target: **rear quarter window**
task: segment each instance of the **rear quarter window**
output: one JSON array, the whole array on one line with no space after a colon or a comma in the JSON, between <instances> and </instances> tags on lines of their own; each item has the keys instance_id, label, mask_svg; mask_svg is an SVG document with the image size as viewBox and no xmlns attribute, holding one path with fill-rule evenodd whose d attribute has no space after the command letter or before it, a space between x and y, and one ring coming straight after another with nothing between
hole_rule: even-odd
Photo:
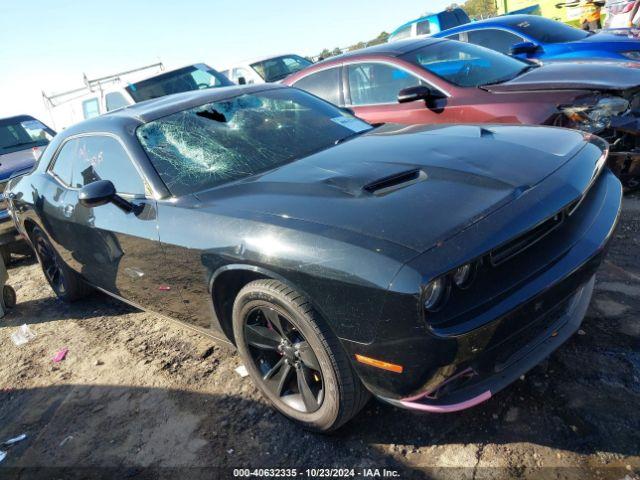
<instances>
[{"instance_id":1,"label":"rear quarter window","mask_svg":"<svg viewBox=\"0 0 640 480\"><path fill-rule=\"evenodd\" d=\"M342 103L340 87L341 80L340 75L340 67L336 67L310 74L293 84L296 87L311 93L332 103L338 105Z\"/></svg>"}]
</instances>

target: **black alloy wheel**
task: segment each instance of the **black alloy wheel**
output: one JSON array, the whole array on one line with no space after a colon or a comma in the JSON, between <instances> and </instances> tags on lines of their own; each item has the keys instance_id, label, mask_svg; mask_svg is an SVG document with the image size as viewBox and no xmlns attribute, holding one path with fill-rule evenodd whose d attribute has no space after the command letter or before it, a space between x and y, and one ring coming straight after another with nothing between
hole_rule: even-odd
<instances>
[{"instance_id":1,"label":"black alloy wheel","mask_svg":"<svg viewBox=\"0 0 640 480\"><path fill-rule=\"evenodd\" d=\"M46 238L38 232L35 236L35 250L40 260L45 277L57 296L61 297L66 294L66 288L64 276L64 272L59 262L58 257L53 249L53 248Z\"/></svg>"},{"instance_id":2,"label":"black alloy wheel","mask_svg":"<svg viewBox=\"0 0 640 480\"><path fill-rule=\"evenodd\" d=\"M287 315L269 306L254 307L246 317L244 328L244 337L254 365L261 374L266 387L284 403L301 412L310 413L317 411L323 402L324 392L324 383L321 369L318 359L304 336L293 324Z\"/></svg>"},{"instance_id":3,"label":"black alloy wheel","mask_svg":"<svg viewBox=\"0 0 640 480\"><path fill-rule=\"evenodd\" d=\"M32 243L38 260L42 268L44 275L57 297L66 302L72 302L86 296L94 290L83 281L81 277L64 263L57 253L46 235L39 227L35 227L31 233L30 238Z\"/></svg>"},{"instance_id":4,"label":"black alloy wheel","mask_svg":"<svg viewBox=\"0 0 640 480\"><path fill-rule=\"evenodd\" d=\"M317 432L329 432L338 428L358 413L371 396L358 377L340 341L305 297L280 281L269 279L261 279L250 282L241 289L235 298L232 317L234 338L241 358L252 380L268 401L282 414L309 430Z\"/></svg>"}]
</instances>

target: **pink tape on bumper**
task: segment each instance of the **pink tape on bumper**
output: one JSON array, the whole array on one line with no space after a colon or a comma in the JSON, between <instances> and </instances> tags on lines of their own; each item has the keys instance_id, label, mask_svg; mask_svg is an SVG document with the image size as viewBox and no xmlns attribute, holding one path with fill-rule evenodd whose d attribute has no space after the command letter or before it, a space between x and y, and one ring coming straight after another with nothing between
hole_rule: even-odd
<instances>
[{"instance_id":1,"label":"pink tape on bumper","mask_svg":"<svg viewBox=\"0 0 640 480\"><path fill-rule=\"evenodd\" d=\"M409 409L435 413L449 413L467 409L477 405L491 398L492 395L490 390L487 390L479 395L468 400L456 404L442 405L433 405L425 404L404 400L400 401L401 405Z\"/></svg>"}]
</instances>

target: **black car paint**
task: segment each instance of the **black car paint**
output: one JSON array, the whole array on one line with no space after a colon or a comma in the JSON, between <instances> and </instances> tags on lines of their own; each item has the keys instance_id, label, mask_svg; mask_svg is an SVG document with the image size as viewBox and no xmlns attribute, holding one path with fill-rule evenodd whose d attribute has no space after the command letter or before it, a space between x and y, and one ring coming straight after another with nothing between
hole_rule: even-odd
<instances>
[{"instance_id":1,"label":"black car paint","mask_svg":"<svg viewBox=\"0 0 640 480\"><path fill-rule=\"evenodd\" d=\"M339 338L351 358L357 353L404 365L403 374L382 371L353 361L359 376L373 393L392 401L427 389L477 363L490 364L493 353L518 341L518 328L532 324L559 302L555 291L570 295L591 280L617 221L621 198L620 184L608 169L597 170L607 145L597 138L566 130L560 140L575 146L556 156L544 144L544 127L402 127L386 126L267 173L180 198L171 198L135 137L136 126L170 113L242 93L282 87L254 85L178 95L143 104L79 124L56 137L33 172L10 185L20 230L27 234L36 225L43 228L66 263L98 287L129 302L183 321L215 337L231 341L227 305L215 298L232 279L266 277L278 279L305 295ZM90 209L78 204L78 191L64 188L46 169L65 139L94 132L118 137L149 185L147 198L128 198L137 207L129 214L112 204ZM468 291L454 291L446 308L433 316L422 311L421 289L427 282L469 261L484 258L491 249L521 234L585 196L578 210L558 229L502 267L491 269ZM379 195L362 190L365 186L395 173L418 168L426 173L426 179ZM501 347L486 353L483 347L492 346L496 330L501 330ZM484 380L492 380L490 367L477 368ZM473 146L473 154L464 149L465 143ZM544 146L533 149L532 140Z\"/></svg>"}]
</instances>

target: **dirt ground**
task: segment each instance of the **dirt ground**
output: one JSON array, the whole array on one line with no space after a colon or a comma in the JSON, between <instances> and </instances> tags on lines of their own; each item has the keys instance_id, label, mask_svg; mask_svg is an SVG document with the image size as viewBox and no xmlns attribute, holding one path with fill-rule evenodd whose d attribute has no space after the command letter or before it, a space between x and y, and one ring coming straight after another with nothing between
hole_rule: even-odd
<instances>
[{"instance_id":1,"label":"dirt ground","mask_svg":"<svg viewBox=\"0 0 640 480\"><path fill-rule=\"evenodd\" d=\"M106 478L229 478L236 467L269 468L356 467L355 476L366 476L367 468L396 470L402 478L588 478L640 479L640 281L640 196L625 198L621 223L607 260L599 274L595 295L581 331L545 362L525 377L484 404L464 412L445 415L420 414L404 411L373 401L352 422L332 436L319 436L304 432L270 409L249 381L233 371L241 363L234 353L179 325L99 295L70 306L56 300L36 263L19 259L10 270L10 283L17 291L19 305L0 322L0 442L25 432L27 439L6 449L7 457L0 465L0 477L59 478L102 476ZM25 322L38 336L27 344L16 348L9 335ZM66 359L57 364L51 358L60 348L70 349Z\"/></svg>"}]
</instances>

